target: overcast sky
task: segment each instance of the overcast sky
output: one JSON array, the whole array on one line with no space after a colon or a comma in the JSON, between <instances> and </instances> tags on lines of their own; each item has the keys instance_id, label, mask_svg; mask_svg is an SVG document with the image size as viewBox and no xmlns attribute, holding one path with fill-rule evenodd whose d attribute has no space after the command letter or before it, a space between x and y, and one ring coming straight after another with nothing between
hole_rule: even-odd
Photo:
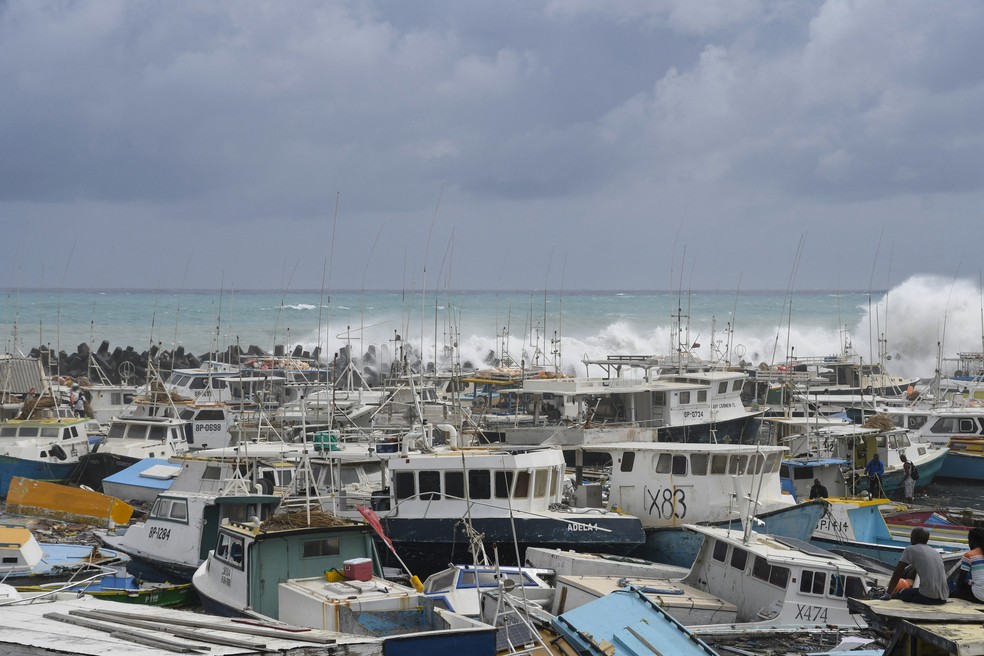
<instances>
[{"instance_id":1,"label":"overcast sky","mask_svg":"<svg viewBox=\"0 0 984 656\"><path fill-rule=\"evenodd\" d=\"M699 289L747 289L785 289L794 273L797 289L884 289L918 272L978 277L984 240L984 2L744 0L515 1L265 2L0 0L0 287L318 289L327 266L330 289L419 288L426 272L426 287L505 289L664 289L679 285Z\"/></svg>"}]
</instances>

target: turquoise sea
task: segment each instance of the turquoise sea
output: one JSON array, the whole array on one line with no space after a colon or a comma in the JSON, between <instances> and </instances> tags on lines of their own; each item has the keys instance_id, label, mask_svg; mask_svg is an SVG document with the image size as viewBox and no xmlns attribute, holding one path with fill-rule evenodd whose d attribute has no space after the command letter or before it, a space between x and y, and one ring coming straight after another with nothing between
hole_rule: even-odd
<instances>
[{"instance_id":1,"label":"turquoise sea","mask_svg":"<svg viewBox=\"0 0 984 656\"><path fill-rule=\"evenodd\" d=\"M72 353L81 342L146 349L152 343L170 349L180 345L199 356L237 343L272 351L275 344L312 350L319 345L328 356L348 343L356 354L369 348L393 349L398 337L432 360L442 361L449 345L457 344L460 362L480 365L490 351L509 354L516 362L554 364L571 373L582 373L581 359L615 354L668 354L679 344L689 345L699 357L749 363L780 362L790 355L804 357L836 354L848 344L867 360L878 358L878 338L885 339L892 373L930 377L936 368L938 344L948 359L960 351L980 351L982 328L981 296L976 281L956 281L917 275L888 291L762 291L730 290L628 291L527 290L519 291L351 291L51 290L3 289L0 316L5 352L26 352L42 343Z\"/></svg>"}]
</instances>

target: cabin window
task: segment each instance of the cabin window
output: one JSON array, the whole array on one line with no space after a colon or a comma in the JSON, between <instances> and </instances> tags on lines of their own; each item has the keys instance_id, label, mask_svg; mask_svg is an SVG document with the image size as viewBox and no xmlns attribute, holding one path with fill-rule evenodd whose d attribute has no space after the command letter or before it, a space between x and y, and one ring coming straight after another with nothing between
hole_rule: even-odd
<instances>
[{"instance_id":1,"label":"cabin window","mask_svg":"<svg viewBox=\"0 0 984 656\"><path fill-rule=\"evenodd\" d=\"M149 439L155 439L164 440L167 436L167 428L164 426L149 426Z\"/></svg>"},{"instance_id":2,"label":"cabin window","mask_svg":"<svg viewBox=\"0 0 984 656\"><path fill-rule=\"evenodd\" d=\"M879 447L885 447L886 445L886 436L884 434L876 436L876 445Z\"/></svg>"},{"instance_id":3,"label":"cabin window","mask_svg":"<svg viewBox=\"0 0 984 656\"><path fill-rule=\"evenodd\" d=\"M689 391L679 392L679 404L684 405L690 403L690 399L691 395Z\"/></svg>"},{"instance_id":4,"label":"cabin window","mask_svg":"<svg viewBox=\"0 0 984 656\"><path fill-rule=\"evenodd\" d=\"M528 471L516 472L515 479L514 498L528 498L529 494L530 480L530 475Z\"/></svg>"},{"instance_id":5,"label":"cabin window","mask_svg":"<svg viewBox=\"0 0 984 656\"><path fill-rule=\"evenodd\" d=\"M705 390L699 390L697 394L697 399L698 403L703 403L707 401L707 391Z\"/></svg>"},{"instance_id":6,"label":"cabin window","mask_svg":"<svg viewBox=\"0 0 984 656\"><path fill-rule=\"evenodd\" d=\"M846 579L846 596L852 598L863 599L867 595L863 584L860 578L853 576L848 576Z\"/></svg>"},{"instance_id":7,"label":"cabin window","mask_svg":"<svg viewBox=\"0 0 984 656\"><path fill-rule=\"evenodd\" d=\"M17 564L19 560L17 556L5 556L1 559L3 564Z\"/></svg>"},{"instance_id":8,"label":"cabin window","mask_svg":"<svg viewBox=\"0 0 984 656\"><path fill-rule=\"evenodd\" d=\"M233 536L226 533L221 533L215 550L215 554L217 558L242 570L244 551L244 539L239 537Z\"/></svg>"},{"instance_id":9,"label":"cabin window","mask_svg":"<svg viewBox=\"0 0 984 656\"><path fill-rule=\"evenodd\" d=\"M80 436L79 435L78 430L76 426L72 426L66 430L61 433L61 439L65 440ZM56 438L58 434L56 431Z\"/></svg>"},{"instance_id":10,"label":"cabin window","mask_svg":"<svg viewBox=\"0 0 984 656\"><path fill-rule=\"evenodd\" d=\"M453 583L456 571L454 569L438 574L429 577L425 584L425 593L431 593L441 591L448 591Z\"/></svg>"},{"instance_id":11,"label":"cabin window","mask_svg":"<svg viewBox=\"0 0 984 656\"><path fill-rule=\"evenodd\" d=\"M463 499L465 495L464 488L464 474L460 471L448 471L444 473L444 492L446 497L457 499Z\"/></svg>"},{"instance_id":12,"label":"cabin window","mask_svg":"<svg viewBox=\"0 0 984 656\"><path fill-rule=\"evenodd\" d=\"M0 428L0 437L16 437L17 433L17 429L9 427Z\"/></svg>"},{"instance_id":13,"label":"cabin window","mask_svg":"<svg viewBox=\"0 0 984 656\"><path fill-rule=\"evenodd\" d=\"M702 454L695 453L690 456L691 471L693 475L699 475L701 476L706 475L708 463L708 454Z\"/></svg>"},{"instance_id":14,"label":"cabin window","mask_svg":"<svg viewBox=\"0 0 984 656\"><path fill-rule=\"evenodd\" d=\"M727 393L728 388L728 384L727 381L723 381L718 384L717 394L721 395Z\"/></svg>"},{"instance_id":15,"label":"cabin window","mask_svg":"<svg viewBox=\"0 0 984 656\"><path fill-rule=\"evenodd\" d=\"M764 462L764 458L763 454L754 454L750 456L750 473L754 475L759 475L762 471L763 466Z\"/></svg>"},{"instance_id":16,"label":"cabin window","mask_svg":"<svg viewBox=\"0 0 984 656\"><path fill-rule=\"evenodd\" d=\"M468 471L468 486L470 499L487 499L491 498L491 479L489 470Z\"/></svg>"},{"instance_id":17,"label":"cabin window","mask_svg":"<svg viewBox=\"0 0 984 656\"><path fill-rule=\"evenodd\" d=\"M726 473L727 469L728 455L712 455L711 466L711 475L722 475Z\"/></svg>"},{"instance_id":18,"label":"cabin window","mask_svg":"<svg viewBox=\"0 0 984 656\"><path fill-rule=\"evenodd\" d=\"M752 574L755 577L761 580L768 581L769 579L770 566L767 559L757 556L756 556L753 563Z\"/></svg>"},{"instance_id":19,"label":"cabin window","mask_svg":"<svg viewBox=\"0 0 984 656\"><path fill-rule=\"evenodd\" d=\"M635 452L629 451L623 453L621 460L620 467L620 471L625 472L631 472L634 466Z\"/></svg>"},{"instance_id":20,"label":"cabin window","mask_svg":"<svg viewBox=\"0 0 984 656\"><path fill-rule=\"evenodd\" d=\"M511 490L513 479L513 471L497 471L494 473L495 487L495 494L496 498L508 498Z\"/></svg>"},{"instance_id":21,"label":"cabin window","mask_svg":"<svg viewBox=\"0 0 984 656\"><path fill-rule=\"evenodd\" d=\"M790 469L788 465L783 464L780 468L780 478L790 479Z\"/></svg>"},{"instance_id":22,"label":"cabin window","mask_svg":"<svg viewBox=\"0 0 984 656\"><path fill-rule=\"evenodd\" d=\"M821 572L815 572L808 570L803 570L801 574L800 591L805 594L823 595L826 588L826 574Z\"/></svg>"},{"instance_id":23,"label":"cabin window","mask_svg":"<svg viewBox=\"0 0 984 656\"><path fill-rule=\"evenodd\" d=\"M962 418L959 423L960 427L960 433L972 433L976 432L975 428L975 423L972 419L966 418Z\"/></svg>"},{"instance_id":24,"label":"cabin window","mask_svg":"<svg viewBox=\"0 0 984 656\"><path fill-rule=\"evenodd\" d=\"M793 480L806 480L815 478L813 468L812 466L805 466L803 467L797 467L793 469Z\"/></svg>"},{"instance_id":25,"label":"cabin window","mask_svg":"<svg viewBox=\"0 0 984 656\"><path fill-rule=\"evenodd\" d=\"M675 475L685 476L687 473L687 464L688 460L686 455L674 455L672 461L672 474Z\"/></svg>"},{"instance_id":26,"label":"cabin window","mask_svg":"<svg viewBox=\"0 0 984 656\"><path fill-rule=\"evenodd\" d=\"M191 389L196 390L204 389L206 386L206 379L202 377L197 377L192 379L189 386L187 386Z\"/></svg>"},{"instance_id":27,"label":"cabin window","mask_svg":"<svg viewBox=\"0 0 984 656\"><path fill-rule=\"evenodd\" d=\"M187 500L162 497L158 497L153 506L150 517L183 523L187 523L188 513Z\"/></svg>"},{"instance_id":28,"label":"cabin window","mask_svg":"<svg viewBox=\"0 0 984 656\"><path fill-rule=\"evenodd\" d=\"M770 473L778 470L781 463L781 457L780 453L775 452L767 455L766 460L765 470Z\"/></svg>"},{"instance_id":29,"label":"cabin window","mask_svg":"<svg viewBox=\"0 0 984 656\"><path fill-rule=\"evenodd\" d=\"M901 433L897 438L899 448L905 448L911 445L911 443L907 435Z\"/></svg>"},{"instance_id":30,"label":"cabin window","mask_svg":"<svg viewBox=\"0 0 984 656\"><path fill-rule=\"evenodd\" d=\"M225 421L225 411L218 409L208 409L206 410L200 410L196 417L197 420L202 421L208 420L215 421Z\"/></svg>"},{"instance_id":31,"label":"cabin window","mask_svg":"<svg viewBox=\"0 0 984 656\"><path fill-rule=\"evenodd\" d=\"M550 498L555 498L557 494L557 490L559 481L563 478L563 469L558 469L556 468L552 470L552 474L550 478L550 493L549 491Z\"/></svg>"},{"instance_id":32,"label":"cabin window","mask_svg":"<svg viewBox=\"0 0 984 656\"><path fill-rule=\"evenodd\" d=\"M748 455L735 455L731 457L729 473L733 475L742 475L746 473L748 462Z\"/></svg>"},{"instance_id":33,"label":"cabin window","mask_svg":"<svg viewBox=\"0 0 984 656\"><path fill-rule=\"evenodd\" d=\"M61 429L53 427L41 427L39 431L40 437L49 438L59 438L61 433Z\"/></svg>"},{"instance_id":34,"label":"cabin window","mask_svg":"<svg viewBox=\"0 0 984 656\"><path fill-rule=\"evenodd\" d=\"M898 448L898 444L897 437L896 435L891 435L889 436L888 437L888 442L889 448L893 449Z\"/></svg>"},{"instance_id":35,"label":"cabin window","mask_svg":"<svg viewBox=\"0 0 984 656\"><path fill-rule=\"evenodd\" d=\"M308 540L302 542L302 558L313 558L339 555L341 551L340 539L336 538L332 539L327 539Z\"/></svg>"},{"instance_id":36,"label":"cabin window","mask_svg":"<svg viewBox=\"0 0 984 656\"><path fill-rule=\"evenodd\" d=\"M38 427L20 427L20 437L37 437L39 431Z\"/></svg>"},{"instance_id":37,"label":"cabin window","mask_svg":"<svg viewBox=\"0 0 984 656\"><path fill-rule=\"evenodd\" d=\"M663 392L652 392L652 402L655 407L660 407L665 405L665 398Z\"/></svg>"},{"instance_id":38,"label":"cabin window","mask_svg":"<svg viewBox=\"0 0 984 656\"><path fill-rule=\"evenodd\" d=\"M535 471L534 476L534 496L537 498L542 498L546 495L550 473L551 473L549 469L540 469Z\"/></svg>"},{"instance_id":39,"label":"cabin window","mask_svg":"<svg viewBox=\"0 0 984 656\"><path fill-rule=\"evenodd\" d=\"M746 568L748 553L746 550L736 547L735 547L732 552L730 564L734 568L742 571Z\"/></svg>"},{"instance_id":40,"label":"cabin window","mask_svg":"<svg viewBox=\"0 0 984 656\"><path fill-rule=\"evenodd\" d=\"M124 438L125 425L121 423L113 423L110 427L108 434L108 438Z\"/></svg>"},{"instance_id":41,"label":"cabin window","mask_svg":"<svg viewBox=\"0 0 984 656\"><path fill-rule=\"evenodd\" d=\"M421 471L418 475L418 479L420 494L420 499L425 500L436 500L440 499L441 485L441 473L438 471Z\"/></svg>"},{"instance_id":42,"label":"cabin window","mask_svg":"<svg viewBox=\"0 0 984 656\"><path fill-rule=\"evenodd\" d=\"M202 480L220 480L222 476L222 468L217 466L207 465L202 475Z\"/></svg>"},{"instance_id":43,"label":"cabin window","mask_svg":"<svg viewBox=\"0 0 984 656\"><path fill-rule=\"evenodd\" d=\"M415 481L415 477L413 472L397 472L394 477L394 482L396 493L397 500L411 498L416 494Z\"/></svg>"},{"instance_id":44,"label":"cabin window","mask_svg":"<svg viewBox=\"0 0 984 656\"><path fill-rule=\"evenodd\" d=\"M908 428L913 429L918 429L925 425L927 421L928 417L919 415L908 416Z\"/></svg>"},{"instance_id":45,"label":"cabin window","mask_svg":"<svg viewBox=\"0 0 984 656\"><path fill-rule=\"evenodd\" d=\"M656 463L655 472L659 474L666 474L671 471L672 455L667 453L664 453L659 455Z\"/></svg>"},{"instance_id":46,"label":"cabin window","mask_svg":"<svg viewBox=\"0 0 984 656\"><path fill-rule=\"evenodd\" d=\"M845 593L844 586L844 577L837 574L831 574L829 583L828 592L829 596L838 597L843 597Z\"/></svg>"},{"instance_id":47,"label":"cabin window","mask_svg":"<svg viewBox=\"0 0 984 656\"><path fill-rule=\"evenodd\" d=\"M714 560L724 563L726 562L728 547L727 543L719 540L716 540L714 544L712 556Z\"/></svg>"},{"instance_id":48,"label":"cabin window","mask_svg":"<svg viewBox=\"0 0 984 656\"><path fill-rule=\"evenodd\" d=\"M195 415L194 411L190 409L185 409L179 413L179 418L186 421L190 421Z\"/></svg>"},{"instance_id":49,"label":"cabin window","mask_svg":"<svg viewBox=\"0 0 984 656\"><path fill-rule=\"evenodd\" d=\"M736 392L740 392L742 389L743 385L743 381L740 379L733 381L732 386L732 391Z\"/></svg>"}]
</instances>

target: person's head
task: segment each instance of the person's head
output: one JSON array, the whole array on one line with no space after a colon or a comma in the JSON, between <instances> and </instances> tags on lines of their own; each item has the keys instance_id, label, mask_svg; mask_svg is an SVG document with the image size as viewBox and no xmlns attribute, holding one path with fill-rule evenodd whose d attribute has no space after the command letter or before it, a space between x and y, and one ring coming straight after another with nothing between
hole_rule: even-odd
<instances>
[{"instance_id":1,"label":"person's head","mask_svg":"<svg viewBox=\"0 0 984 656\"><path fill-rule=\"evenodd\" d=\"M900 453L900 459L903 463L907 462L907 457L905 453Z\"/></svg>"},{"instance_id":2,"label":"person's head","mask_svg":"<svg viewBox=\"0 0 984 656\"><path fill-rule=\"evenodd\" d=\"M73 391L77 391L79 388L79 387L78 383L73 383L71 388Z\"/></svg>"},{"instance_id":3,"label":"person's head","mask_svg":"<svg viewBox=\"0 0 984 656\"><path fill-rule=\"evenodd\" d=\"M821 484L820 480L818 479L814 479L814 486L820 486Z\"/></svg>"},{"instance_id":4,"label":"person's head","mask_svg":"<svg viewBox=\"0 0 984 656\"><path fill-rule=\"evenodd\" d=\"M931 535L928 530L922 527L917 527L912 530L910 538L910 543L914 545L919 544L927 544Z\"/></svg>"},{"instance_id":5,"label":"person's head","mask_svg":"<svg viewBox=\"0 0 984 656\"><path fill-rule=\"evenodd\" d=\"M969 530L968 535L968 543L971 549L984 548L984 528L980 527L976 527Z\"/></svg>"},{"instance_id":6,"label":"person's head","mask_svg":"<svg viewBox=\"0 0 984 656\"><path fill-rule=\"evenodd\" d=\"M874 461L880 460L880 457L878 453L875 453L872 458L872 460L876 460Z\"/></svg>"}]
</instances>

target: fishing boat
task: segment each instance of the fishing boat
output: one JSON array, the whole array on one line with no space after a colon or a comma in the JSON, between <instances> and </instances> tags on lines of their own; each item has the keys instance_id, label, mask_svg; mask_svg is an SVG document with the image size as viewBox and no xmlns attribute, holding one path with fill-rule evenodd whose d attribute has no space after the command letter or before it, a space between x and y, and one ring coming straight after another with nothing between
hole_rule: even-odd
<instances>
[{"instance_id":1,"label":"fishing boat","mask_svg":"<svg viewBox=\"0 0 984 656\"><path fill-rule=\"evenodd\" d=\"M103 572L104 567L126 561L126 555L116 551L78 544L39 543L29 529L18 526L0 526L0 582L15 586L40 584L63 581L90 573Z\"/></svg>"},{"instance_id":2,"label":"fishing boat","mask_svg":"<svg viewBox=\"0 0 984 656\"><path fill-rule=\"evenodd\" d=\"M745 409L740 396L746 373L718 370L667 373L660 370L661 359L648 356L612 356L602 360L584 360L585 364L601 367L602 375L598 377L525 378L521 386L535 417L532 427L504 427L494 436L510 444L519 445L557 444L569 448L601 443L631 441L709 443L756 443L762 412Z\"/></svg>"},{"instance_id":3,"label":"fishing boat","mask_svg":"<svg viewBox=\"0 0 984 656\"><path fill-rule=\"evenodd\" d=\"M783 443L789 448L791 457L835 458L849 461L848 469L844 473L850 489L869 492L872 496L879 497L889 496L903 487L903 455L918 468L919 476L915 486L918 491L930 484L942 466L948 452L947 448L925 443L911 441L909 430L895 427L886 417L876 421L871 419L868 426L847 425L824 428L788 436ZM882 490L868 490L868 479L863 473L865 466L876 452L884 466L884 473L881 478Z\"/></svg>"},{"instance_id":4,"label":"fishing boat","mask_svg":"<svg viewBox=\"0 0 984 656\"><path fill-rule=\"evenodd\" d=\"M850 559L852 552L884 564L890 570L896 565L904 549L911 545L910 534L914 524L903 535L891 533L881 510L890 501L886 499L839 498L828 497L828 510L819 522L810 542ZM955 565L966 550L966 529L963 533L963 543L948 539L944 531L935 531L931 532L930 545L940 551L948 567Z\"/></svg>"},{"instance_id":5,"label":"fishing boat","mask_svg":"<svg viewBox=\"0 0 984 656\"><path fill-rule=\"evenodd\" d=\"M528 601L542 604L553 599L554 591L552 584L554 576L553 570L540 568L484 564L480 565L453 565L428 577L423 584L423 593L440 606L469 617L479 617L481 613L481 597L483 591L502 588Z\"/></svg>"},{"instance_id":6,"label":"fishing boat","mask_svg":"<svg viewBox=\"0 0 984 656\"><path fill-rule=\"evenodd\" d=\"M620 442L586 447L587 452L606 452L612 457L609 502L625 512L640 518L646 533L646 544L632 555L680 566L689 566L696 556L702 538L681 528L690 523L737 527L752 508L763 532L805 540L809 538L823 511L822 503L812 502L800 503L782 490L779 473L782 457L787 451L784 447L731 444L700 444Z\"/></svg>"},{"instance_id":7,"label":"fishing boat","mask_svg":"<svg viewBox=\"0 0 984 656\"><path fill-rule=\"evenodd\" d=\"M151 582L143 581L125 572L125 567L123 572L97 574L81 581L67 582L58 581L39 585L17 586L17 590L22 593L40 594L56 592L69 592L88 595L107 601L165 607L178 607L195 603L196 599L194 590L190 583Z\"/></svg>"},{"instance_id":8,"label":"fishing boat","mask_svg":"<svg viewBox=\"0 0 984 656\"><path fill-rule=\"evenodd\" d=\"M644 533L639 518L601 507L572 507L564 496L565 462L562 450L554 448L512 450L483 447L453 447L445 450L411 451L409 435L386 456L389 487L373 497L372 505L387 536L404 559L426 575L470 556L470 528L484 536L485 543L511 545L500 552L504 564L519 565L528 545L627 554L645 541Z\"/></svg>"},{"instance_id":9,"label":"fishing boat","mask_svg":"<svg viewBox=\"0 0 984 656\"><path fill-rule=\"evenodd\" d=\"M127 554L131 559L128 564L128 571L146 580L158 582L189 582L216 542L220 524L224 520L247 521L254 517L260 520L270 515L281 502L281 497L273 495L249 494L243 490L226 493L178 491L170 490L157 497L145 521L133 523L121 532L101 530L94 531L95 535L103 544Z\"/></svg>"},{"instance_id":10,"label":"fishing boat","mask_svg":"<svg viewBox=\"0 0 984 656\"><path fill-rule=\"evenodd\" d=\"M671 616L668 612L637 588L630 585L556 617L551 626L575 653L594 656L608 656L613 653L634 655L671 654L685 656L716 656L717 652Z\"/></svg>"},{"instance_id":11,"label":"fishing boat","mask_svg":"<svg viewBox=\"0 0 984 656\"><path fill-rule=\"evenodd\" d=\"M880 410L896 424L913 432L912 441L942 447L948 447L949 451L937 474L940 477L984 482L984 408L976 405L965 406L884 408Z\"/></svg>"},{"instance_id":12,"label":"fishing boat","mask_svg":"<svg viewBox=\"0 0 984 656\"><path fill-rule=\"evenodd\" d=\"M308 510L274 516L266 522L226 523L220 529L216 545L192 579L204 607L213 614L272 620L352 635L369 635L393 642L398 653L471 654L495 654L495 628L438 607L418 590L383 579L372 543L372 531L367 524L351 522L319 511Z\"/></svg>"},{"instance_id":13,"label":"fishing boat","mask_svg":"<svg viewBox=\"0 0 984 656\"><path fill-rule=\"evenodd\" d=\"M87 418L69 418L54 416L34 419L12 419L0 424L0 498L6 498L12 477L19 477L52 482L63 482L69 480L91 448L87 427Z\"/></svg>"}]
</instances>

